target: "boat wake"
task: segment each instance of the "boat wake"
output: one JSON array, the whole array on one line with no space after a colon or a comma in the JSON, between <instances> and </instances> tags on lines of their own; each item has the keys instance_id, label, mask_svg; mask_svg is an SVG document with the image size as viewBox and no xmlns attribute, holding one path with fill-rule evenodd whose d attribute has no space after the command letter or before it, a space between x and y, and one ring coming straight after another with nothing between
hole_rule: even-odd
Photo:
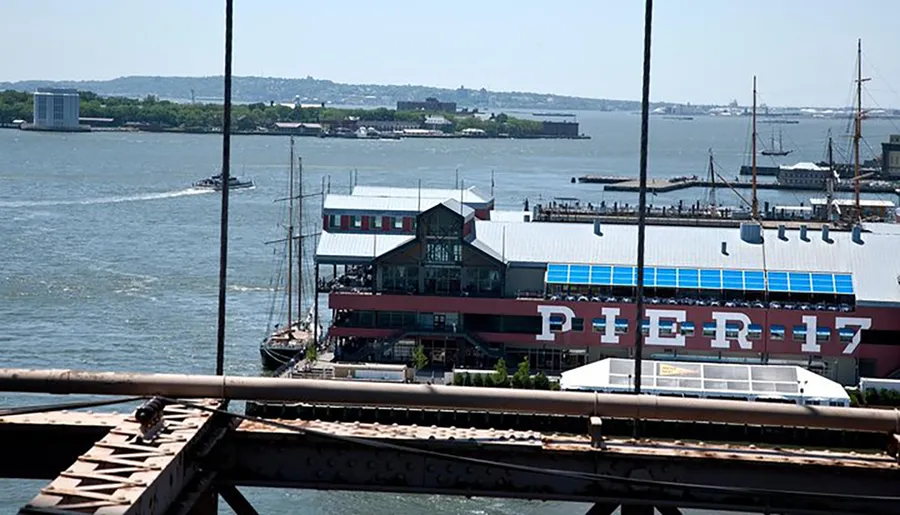
<instances>
[{"instance_id":1,"label":"boat wake","mask_svg":"<svg viewBox=\"0 0 900 515\"><path fill-rule=\"evenodd\" d=\"M212 190L200 188L188 188L186 189L166 192L132 195L79 199L42 200L28 201L0 201L0 207L9 208L40 207L65 206L68 205L90 205L111 204L157 200L205 194L213 192Z\"/></svg>"}]
</instances>

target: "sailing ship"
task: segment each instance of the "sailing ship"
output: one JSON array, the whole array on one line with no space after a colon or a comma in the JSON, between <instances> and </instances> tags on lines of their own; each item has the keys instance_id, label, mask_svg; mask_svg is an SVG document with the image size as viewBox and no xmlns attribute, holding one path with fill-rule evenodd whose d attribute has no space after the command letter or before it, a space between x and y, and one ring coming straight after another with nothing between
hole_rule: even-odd
<instances>
[{"instance_id":1,"label":"sailing ship","mask_svg":"<svg viewBox=\"0 0 900 515\"><path fill-rule=\"evenodd\" d=\"M782 136L782 132L779 128L778 135L778 145L776 150L775 143L775 135L773 130L770 141L770 147L762 151L761 154L765 156L786 156L790 154L793 150L785 150L783 147Z\"/></svg>"},{"instance_id":2,"label":"sailing ship","mask_svg":"<svg viewBox=\"0 0 900 515\"><path fill-rule=\"evenodd\" d=\"M277 324L260 345L261 364L265 370L275 370L289 362L299 354L306 352L308 346L317 344L318 336L322 333L315 310L315 304L304 314L303 301L304 297L303 250L303 212L302 161L298 159L298 173L296 179L294 172L294 141L293 136L290 141L290 165L288 193L288 218L286 238L269 243L285 242L287 268L285 290L286 319L284 325ZM297 218L300 234L295 236L294 219L294 201L297 201ZM295 194L295 180L298 185L298 193ZM294 300L296 304L296 312L294 312ZM294 274L296 266L296 285ZM277 287L274 296L278 296Z\"/></svg>"}]
</instances>

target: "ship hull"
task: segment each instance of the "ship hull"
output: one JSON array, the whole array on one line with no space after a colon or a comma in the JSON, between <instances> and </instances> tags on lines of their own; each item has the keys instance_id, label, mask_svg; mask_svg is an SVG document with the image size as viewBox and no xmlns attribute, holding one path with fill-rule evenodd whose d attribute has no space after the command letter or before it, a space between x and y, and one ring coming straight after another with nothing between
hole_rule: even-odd
<instances>
[{"instance_id":1,"label":"ship hull","mask_svg":"<svg viewBox=\"0 0 900 515\"><path fill-rule=\"evenodd\" d=\"M275 371L303 352L302 348L275 346L270 346L263 344L260 348L260 354L262 369L268 371Z\"/></svg>"}]
</instances>

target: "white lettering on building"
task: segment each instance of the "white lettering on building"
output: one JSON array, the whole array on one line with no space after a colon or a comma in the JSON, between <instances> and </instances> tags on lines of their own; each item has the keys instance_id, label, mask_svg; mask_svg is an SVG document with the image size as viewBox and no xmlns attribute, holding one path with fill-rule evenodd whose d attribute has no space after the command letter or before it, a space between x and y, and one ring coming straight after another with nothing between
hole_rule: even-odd
<instances>
[{"instance_id":1,"label":"white lettering on building","mask_svg":"<svg viewBox=\"0 0 900 515\"><path fill-rule=\"evenodd\" d=\"M573 310L564 306L538 306L537 309L542 318L542 330L541 334L537 335L536 339L540 341L555 341L555 334L551 332L551 315L562 315L564 318L560 332L567 332L571 330L572 326L572 319L576 316Z\"/></svg>"},{"instance_id":2,"label":"white lettering on building","mask_svg":"<svg viewBox=\"0 0 900 515\"><path fill-rule=\"evenodd\" d=\"M803 323L806 327L806 333L804 342L801 346L801 351L808 353L821 353L821 345L818 344L817 339L817 316L803 316L802 319Z\"/></svg>"},{"instance_id":3,"label":"white lettering on building","mask_svg":"<svg viewBox=\"0 0 900 515\"><path fill-rule=\"evenodd\" d=\"M685 347L685 336L678 329L678 323L683 323L686 319L686 311L682 310L647 309L646 314L649 319L649 331L645 343L648 345L681 347ZM669 337L664 337L660 336L660 319L670 320L677 322L672 325L673 331L676 335Z\"/></svg>"},{"instance_id":4,"label":"white lettering on building","mask_svg":"<svg viewBox=\"0 0 900 515\"><path fill-rule=\"evenodd\" d=\"M646 345L681 347L686 345L686 338L679 330L680 324L686 321L686 310L646 309L646 315L649 319L649 331L645 341ZM730 350L732 342L737 343L738 350L753 350L753 342L748 339L749 327L753 322L747 314L736 312L713 312L712 317L716 324L714 337L710 342L710 348ZM536 307L542 319L542 331L535 337L539 341L555 341L555 332L565 333L572 330L572 321L576 316L575 312L569 307L558 305ZM849 327L856 328L851 340L841 352L845 355L853 355L861 342L861 331L872 328L872 318L848 317L835 317L836 338L840 338L840 330ZM822 349L817 337L818 317L814 315L804 315L801 320L806 331L799 351L806 353L821 353ZM600 338L600 343L616 345L621 342L615 331L616 318L622 313L619 307L602 307L601 312L604 322L603 331ZM660 320L673 320L673 336L664 337L660 335ZM728 338L728 323L740 325L736 337ZM551 331L551 320L554 316L562 317L562 321L556 323L560 326L558 331Z\"/></svg>"},{"instance_id":5,"label":"white lettering on building","mask_svg":"<svg viewBox=\"0 0 900 515\"><path fill-rule=\"evenodd\" d=\"M749 327L751 320L746 314L739 312L713 312L712 317L716 324L715 329L715 336L711 343L711 348L724 349L731 349L731 340L736 340L738 347L742 350L752 350L752 343L747 339ZM737 333L737 337L732 339L727 337L727 327L729 322L739 322L741 326Z\"/></svg>"},{"instance_id":6,"label":"white lettering on building","mask_svg":"<svg viewBox=\"0 0 900 515\"><path fill-rule=\"evenodd\" d=\"M604 344L619 344L619 337L615 333L615 321L620 313L620 308L605 307L601 309L601 314L604 318L604 330L600 341Z\"/></svg>"},{"instance_id":7,"label":"white lettering on building","mask_svg":"<svg viewBox=\"0 0 900 515\"><path fill-rule=\"evenodd\" d=\"M844 349L841 353L849 355L853 354L860 343L861 339L861 331L866 330L871 328L871 318L843 317L836 317L835 321L836 329L840 336L840 329L848 327L857 327L857 329L854 333L851 341Z\"/></svg>"}]
</instances>

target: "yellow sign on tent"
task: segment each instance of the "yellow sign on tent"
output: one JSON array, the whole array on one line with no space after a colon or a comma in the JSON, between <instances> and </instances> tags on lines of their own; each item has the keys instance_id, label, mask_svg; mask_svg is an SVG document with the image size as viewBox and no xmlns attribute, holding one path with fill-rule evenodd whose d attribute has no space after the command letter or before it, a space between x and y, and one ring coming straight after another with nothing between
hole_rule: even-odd
<instances>
[{"instance_id":1,"label":"yellow sign on tent","mask_svg":"<svg viewBox=\"0 0 900 515\"><path fill-rule=\"evenodd\" d=\"M695 376L699 374L699 370L695 369L690 369L662 363L659 366L659 376Z\"/></svg>"}]
</instances>

